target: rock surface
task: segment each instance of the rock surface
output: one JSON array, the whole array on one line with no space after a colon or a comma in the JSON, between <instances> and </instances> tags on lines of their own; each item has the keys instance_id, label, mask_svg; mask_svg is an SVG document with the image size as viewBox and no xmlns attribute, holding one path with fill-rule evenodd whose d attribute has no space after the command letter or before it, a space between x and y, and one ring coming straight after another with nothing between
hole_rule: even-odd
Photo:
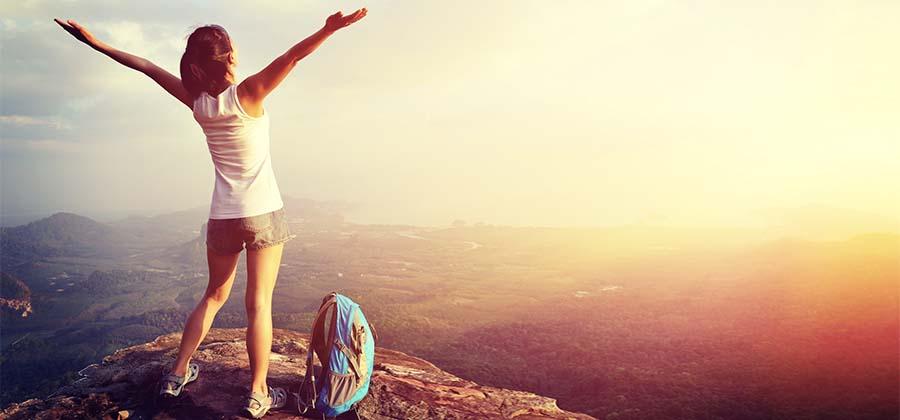
<instances>
[{"instance_id":1,"label":"rock surface","mask_svg":"<svg viewBox=\"0 0 900 420\"><path fill-rule=\"evenodd\" d=\"M200 377L187 386L177 401L159 402L154 397L158 380L174 359L180 339L180 333L164 335L149 343L122 349L107 357L98 365L92 365L82 370L83 378L44 399L34 399L11 405L0 413L0 418L17 419L119 418L138 419L218 419L243 418L240 408L250 380L244 329L212 329L192 359L200 365ZM496 418L535 419L589 419L593 417L560 410L553 399L525 392L483 386L454 376L421 359L400 352L377 348L370 394L360 403L359 416L366 419L483 419ZM296 392L304 372L308 335L286 330L275 329L268 380L269 385L286 387L290 393ZM286 408L268 413L265 419L299 419L294 398L290 396Z\"/></svg>"},{"instance_id":2,"label":"rock surface","mask_svg":"<svg viewBox=\"0 0 900 420\"><path fill-rule=\"evenodd\" d=\"M30 300L24 299L8 299L0 297L0 310L8 312L13 316L24 318L28 317L33 311Z\"/></svg>"},{"instance_id":3,"label":"rock surface","mask_svg":"<svg viewBox=\"0 0 900 420\"><path fill-rule=\"evenodd\" d=\"M22 280L14 276L4 272L0 272L0 317L4 318L9 317L26 318L29 314L33 313L31 302L31 290Z\"/></svg>"}]
</instances>

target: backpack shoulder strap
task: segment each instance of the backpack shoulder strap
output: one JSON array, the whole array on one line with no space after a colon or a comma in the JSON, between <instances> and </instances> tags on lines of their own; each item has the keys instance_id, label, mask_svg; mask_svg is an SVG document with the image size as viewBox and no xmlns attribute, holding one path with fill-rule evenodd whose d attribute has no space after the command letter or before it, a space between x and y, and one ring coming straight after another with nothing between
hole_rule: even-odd
<instances>
[{"instance_id":1,"label":"backpack shoulder strap","mask_svg":"<svg viewBox=\"0 0 900 420\"><path fill-rule=\"evenodd\" d=\"M326 364L321 358L316 357L315 344L320 337L323 342L327 343L326 338L321 336L324 334L324 324L328 309L334 306L336 299L336 295L333 291L331 294L325 296L315 317L313 323L313 331L311 332L307 352L306 371L305 378L310 379L314 385L313 389L317 392L319 387L315 386L314 359L318 358L320 363ZM325 370L323 369L320 374L324 376Z\"/></svg>"},{"instance_id":2,"label":"backpack shoulder strap","mask_svg":"<svg viewBox=\"0 0 900 420\"><path fill-rule=\"evenodd\" d=\"M331 325L328 332L328 336L324 341L327 350L328 349L333 346L335 339L335 335L337 327L338 311L336 300L327 306L327 308L333 308L331 319ZM331 355L331 350L325 352L325 356L324 360L320 360L322 363L322 380L317 386L318 390L316 395L321 395L324 390L324 386L328 382L326 378L330 369Z\"/></svg>"},{"instance_id":3,"label":"backpack shoulder strap","mask_svg":"<svg viewBox=\"0 0 900 420\"><path fill-rule=\"evenodd\" d=\"M367 323L372 334L373 342L377 342L378 340L378 335L376 329L371 321L367 319Z\"/></svg>"}]
</instances>

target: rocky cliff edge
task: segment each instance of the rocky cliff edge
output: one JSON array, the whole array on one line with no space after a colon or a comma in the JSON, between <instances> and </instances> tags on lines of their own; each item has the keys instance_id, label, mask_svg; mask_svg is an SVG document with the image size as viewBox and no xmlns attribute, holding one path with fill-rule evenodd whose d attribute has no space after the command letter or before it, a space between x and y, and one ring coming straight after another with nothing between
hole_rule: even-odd
<instances>
[{"instance_id":1,"label":"rocky cliff edge","mask_svg":"<svg viewBox=\"0 0 900 420\"><path fill-rule=\"evenodd\" d=\"M99 364L89 366L81 371L83 378L47 397L10 405L1 412L0 418L17 419L222 419L243 418L240 409L250 379L244 329L212 329L193 357L201 369L198 381L190 383L176 401L160 402L154 397L158 380L174 359L180 339L180 333L164 335L151 342L122 349L107 357ZM492 418L539 419L589 419L593 417L560 410L553 399L525 392L483 386L455 376L424 360L396 351L378 348L369 395L360 403L359 415L366 419L488 419ZM304 372L308 335L291 331L275 329L268 380L269 385L286 387L290 393L297 391ZM264 419L300 419L292 396L284 409L270 412Z\"/></svg>"}]
</instances>

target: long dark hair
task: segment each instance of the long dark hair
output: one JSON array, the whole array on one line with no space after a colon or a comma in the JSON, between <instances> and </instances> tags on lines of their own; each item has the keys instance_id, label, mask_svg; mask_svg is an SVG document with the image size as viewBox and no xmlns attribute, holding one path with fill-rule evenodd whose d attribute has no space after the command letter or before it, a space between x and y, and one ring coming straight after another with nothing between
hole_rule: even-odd
<instances>
[{"instance_id":1,"label":"long dark hair","mask_svg":"<svg viewBox=\"0 0 900 420\"><path fill-rule=\"evenodd\" d=\"M228 56L232 51L232 44L229 36L223 27L213 24L197 27L188 37L186 49L180 61L180 71L182 83L186 90L191 94L192 98L196 98L204 91L209 92L213 89L225 83L228 67Z\"/></svg>"}]
</instances>

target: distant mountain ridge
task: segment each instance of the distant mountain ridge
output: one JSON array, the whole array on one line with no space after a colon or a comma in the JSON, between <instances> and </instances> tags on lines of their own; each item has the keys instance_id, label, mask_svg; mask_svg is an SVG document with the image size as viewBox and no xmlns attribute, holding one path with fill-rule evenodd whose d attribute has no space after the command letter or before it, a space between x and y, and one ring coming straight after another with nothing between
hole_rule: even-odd
<instances>
[{"instance_id":1,"label":"distant mountain ridge","mask_svg":"<svg viewBox=\"0 0 900 420\"><path fill-rule=\"evenodd\" d=\"M72 213L68 212L57 212L50 216L21 226L7 228L3 228L4 231L20 233L28 236L35 240L69 242L79 239L80 236L87 235L104 235L112 232L111 228L90 218Z\"/></svg>"},{"instance_id":2,"label":"distant mountain ridge","mask_svg":"<svg viewBox=\"0 0 900 420\"><path fill-rule=\"evenodd\" d=\"M199 258L204 258L205 225L208 218L209 206L200 206L195 208L152 216L132 216L106 223L100 222L88 217L69 212L57 212L45 218L14 227L0 227L0 254L4 259L4 264L15 265L32 260L51 257L116 258L154 248L167 247L173 242L182 244L174 251L179 253L186 262L194 262ZM339 201L322 202L309 199L283 196L286 213L291 223L311 223L321 227L341 226L344 222L342 211L352 208L350 204Z\"/></svg>"},{"instance_id":3,"label":"distant mountain ridge","mask_svg":"<svg viewBox=\"0 0 900 420\"><path fill-rule=\"evenodd\" d=\"M0 228L0 252L3 256L6 264L37 258L69 256L78 257L97 257L121 255L130 247L128 234L119 231L110 226L86 217L67 212L58 212L46 218L15 227Z\"/></svg>"},{"instance_id":4,"label":"distant mountain ridge","mask_svg":"<svg viewBox=\"0 0 900 420\"><path fill-rule=\"evenodd\" d=\"M341 201L321 201L305 198L300 198L287 195L283 195L284 209L289 218L293 221L308 221L320 224L335 223L342 223L344 219L343 213L354 208L351 204ZM109 222L109 226L120 227L130 227L142 225L161 226L176 226L183 229L189 228L195 229L199 223L205 222L208 218L210 209L208 204L187 209L150 216L130 216Z\"/></svg>"}]
</instances>

